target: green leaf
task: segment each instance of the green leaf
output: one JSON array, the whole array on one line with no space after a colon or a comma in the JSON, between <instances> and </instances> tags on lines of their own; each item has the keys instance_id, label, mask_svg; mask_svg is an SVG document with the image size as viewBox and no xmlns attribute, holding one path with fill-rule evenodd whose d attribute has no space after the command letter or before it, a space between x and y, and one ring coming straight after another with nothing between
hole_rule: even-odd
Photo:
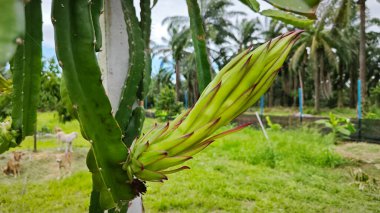
<instances>
[{"instance_id":1,"label":"green leaf","mask_svg":"<svg viewBox=\"0 0 380 213\"><path fill-rule=\"evenodd\" d=\"M16 40L21 37L24 32L25 28L24 10L24 6L21 0L0 0L0 6L1 4L0 11L0 64L4 64L9 61L14 54L16 50L17 46Z\"/></svg>"},{"instance_id":2,"label":"green leaf","mask_svg":"<svg viewBox=\"0 0 380 213\"><path fill-rule=\"evenodd\" d=\"M2 76L0 74L0 94L5 91L9 89L11 85L10 83L11 82L7 80Z\"/></svg>"},{"instance_id":3,"label":"green leaf","mask_svg":"<svg viewBox=\"0 0 380 213\"><path fill-rule=\"evenodd\" d=\"M288 24L292 25L298 28L305 29L310 27L314 22L313 20L301 18L289 13L283 11L277 10L268 9L261 12L262 15L276 19Z\"/></svg>"},{"instance_id":4,"label":"green leaf","mask_svg":"<svg viewBox=\"0 0 380 213\"><path fill-rule=\"evenodd\" d=\"M349 130L342 126L338 126L336 129L338 132L345 136L349 136L351 133Z\"/></svg>"},{"instance_id":5,"label":"green leaf","mask_svg":"<svg viewBox=\"0 0 380 213\"><path fill-rule=\"evenodd\" d=\"M240 2L241 2L249 7L256 12L259 12L260 10L260 4L255 0L240 0Z\"/></svg>"},{"instance_id":6,"label":"green leaf","mask_svg":"<svg viewBox=\"0 0 380 213\"><path fill-rule=\"evenodd\" d=\"M153 4L151 8L152 10L154 8L158 1L159 0L153 0Z\"/></svg>"},{"instance_id":7,"label":"green leaf","mask_svg":"<svg viewBox=\"0 0 380 213\"><path fill-rule=\"evenodd\" d=\"M328 121L324 119L319 120L315 121L316 124L324 124L325 125Z\"/></svg>"},{"instance_id":8,"label":"green leaf","mask_svg":"<svg viewBox=\"0 0 380 213\"><path fill-rule=\"evenodd\" d=\"M321 1L322 0L285 0L287 1L281 0L265 0L265 1L282 10L288 11L291 12L308 17L309 18L316 19L316 17L315 13L318 6Z\"/></svg>"},{"instance_id":9,"label":"green leaf","mask_svg":"<svg viewBox=\"0 0 380 213\"><path fill-rule=\"evenodd\" d=\"M290 65L291 69L295 70L296 71L298 66L299 66L301 59L306 55L304 54L306 50L306 43L301 43L303 44L299 46L294 53L291 59L290 60Z\"/></svg>"}]
</instances>

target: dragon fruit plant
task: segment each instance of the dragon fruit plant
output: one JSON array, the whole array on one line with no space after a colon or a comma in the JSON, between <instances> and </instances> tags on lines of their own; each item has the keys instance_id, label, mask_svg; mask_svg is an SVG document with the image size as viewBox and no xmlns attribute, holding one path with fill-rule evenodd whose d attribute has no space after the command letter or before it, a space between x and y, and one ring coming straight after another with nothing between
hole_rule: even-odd
<instances>
[{"instance_id":1,"label":"dragon fruit plant","mask_svg":"<svg viewBox=\"0 0 380 213\"><path fill-rule=\"evenodd\" d=\"M218 128L225 125L242 113L259 99L268 89L271 86L297 38L302 31L294 31L282 35L260 46L254 50L249 49L241 53L226 65L216 76L203 92L194 107L176 118L174 121L163 126L156 125L150 130L133 141L128 158L123 167L127 172L129 181L133 183L135 178L141 181L162 181L167 179L167 175L176 172L190 168L186 166L177 166L192 158L192 156L201 151L212 143L217 139L223 136L241 129L249 124L243 125L218 134L213 134Z\"/></svg>"},{"instance_id":2,"label":"dragon fruit plant","mask_svg":"<svg viewBox=\"0 0 380 213\"><path fill-rule=\"evenodd\" d=\"M146 191L145 181L165 181L169 174L190 168L182 164L204 149L220 137L237 131L249 125L248 123L218 134L213 133L219 128L227 124L256 102L270 87L294 44L302 31L295 31L284 34L265 43L254 50L249 49L239 54L225 66L209 84L207 52L203 27L196 0L187 0L194 44L200 88L203 92L194 107L177 117L174 121L162 126L155 125L147 132L141 134L145 113L143 108L137 104L143 101L150 81L151 59L149 46L151 23L151 7L158 1L140 0L140 20L136 15L136 11L132 0L120 0L128 38L129 63L125 70L128 74L124 81L117 110L112 110L109 98L102 83L102 75L98 62L97 54L102 48L102 30L99 18L104 11L103 7L105 2L101 0L53 0L51 18L55 33L55 49L68 95L79 121L82 135L91 145L86 161L88 167L92 175L93 186L89 211L94 212L115 208L119 211L128 208L128 202ZM0 128L0 153L20 144L25 137L33 134L36 129L36 114L41 69L42 43L42 19L41 0L5 0L0 9L0 65L10 62L13 74L12 123L1 123ZM6 85L4 79L0 78L0 92ZM241 1L258 9L252 1Z\"/></svg>"}]
</instances>

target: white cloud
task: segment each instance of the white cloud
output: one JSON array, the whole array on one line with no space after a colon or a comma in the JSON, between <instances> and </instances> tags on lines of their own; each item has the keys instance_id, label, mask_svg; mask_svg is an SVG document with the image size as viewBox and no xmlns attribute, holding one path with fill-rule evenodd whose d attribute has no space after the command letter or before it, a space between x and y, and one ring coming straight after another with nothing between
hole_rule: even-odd
<instances>
[{"instance_id":1,"label":"white cloud","mask_svg":"<svg viewBox=\"0 0 380 213\"><path fill-rule=\"evenodd\" d=\"M51 0L43 0L42 2L43 20L43 45L49 48L54 48L54 30L53 26L51 22L50 14L51 8Z\"/></svg>"}]
</instances>

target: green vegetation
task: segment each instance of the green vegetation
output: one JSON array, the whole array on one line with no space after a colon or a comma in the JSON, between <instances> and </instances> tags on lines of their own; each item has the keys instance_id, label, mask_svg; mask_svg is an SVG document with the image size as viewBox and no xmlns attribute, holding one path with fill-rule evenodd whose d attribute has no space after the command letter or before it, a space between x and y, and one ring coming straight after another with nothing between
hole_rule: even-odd
<instances>
[{"instance_id":1,"label":"green vegetation","mask_svg":"<svg viewBox=\"0 0 380 213\"><path fill-rule=\"evenodd\" d=\"M51 58L47 59L43 58L42 61L41 82L39 95L38 110L43 112L48 111L53 111L55 110L59 112L60 118L63 121L68 121L72 119L74 113L71 106L71 101L68 105L69 98L67 92L62 94L62 85L61 72L55 59ZM12 107L11 103L13 88L9 87L6 91L1 91L0 100L0 121L11 115ZM7 81L11 82L12 73L11 70L4 67L2 70L0 67L0 74L6 76Z\"/></svg>"},{"instance_id":2,"label":"green vegetation","mask_svg":"<svg viewBox=\"0 0 380 213\"><path fill-rule=\"evenodd\" d=\"M191 169L171 175L165 183L149 183L144 202L146 212L254 212L290 211L295 212L378 212L380 208L380 190L367 188L361 191L350 174L351 169L360 167L372 177L379 177L380 171L374 167L368 168L369 164L360 163L359 159L380 163L379 153L380 149L378 145L358 144L351 144L335 147L332 135L321 137L317 131L310 129L271 131L269 135L271 142L267 142L260 131L248 128L219 140L187 162ZM23 172L21 177L17 178L1 176L0 198L0 209L4 212L83 212L88 210L88 198L91 188L91 175L85 166L86 147L90 145L81 138L74 141L74 153L73 174L61 180L56 180L58 173L54 156L56 145L54 139L38 143L40 152L35 155L48 155L44 158L30 160L26 157L23 161ZM51 129L59 123L55 113L38 113L38 128L45 126ZM68 132L80 130L76 120L58 125ZM18 150L32 149L32 143L27 139ZM146 118L144 132L154 124L155 120ZM7 154L2 154L0 158L1 165L5 163ZM348 156L356 160L344 159L342 155ZM224 126L220 131L232 128ZM336 147L341 154L335 152Z\"/></svg>"},{"instance_id":3,"label":"green vegetation","mask_svg":"<svg viewBox=\"0 0 380 213\"><path fill-rule=\"evenodd\" d=\"M321 108L319 113L318 111L318 113L312 108L314 107L304 107L304 114L307 114L315 116L320 116L329 117L329 114L332 113L340 117L355 118L357 117L357 113L356 109L350 108ZM283 107L277 106L275 107L268 107L264 108L264 115L283 116L292 116L300 112L298 107ZM365 118L374 119L380 119L380 110L379 108L374 106L369 109L369 111L365 117ZM257 106L255 106L250 108L247 112L244 113L248 114L253 114L260 111L260 108Z\"/></svg>"},{"instance_id":4,"label":"green vegetation","mask_svg":"<svg viewBox=\"0 0 380 213\"><path fill-rule=\"evenodd\" d=\"M379 110L379 97L376 88L380 78L380 72L378 64L380 52L380 33L373 30L380 25L380 19L368 16L359 22L359 9L363 8L363 1L359 4L352 0L334 0L326 4L320 5L320 13L317 20L313 22L278 10L262 10L259 14L272 17L268 22L264 22L259 19L250 19L247 13L235 10L234 2L227 0L200 0L200 11L207 43L208 57L212 65L212 73L216 74L220 70L237 54L249 46L255 47L287 30L299 28L305 30L301 37L290 54L290 59L282 69L281 73L265 96L267 107L293 107L298 105L298 88L303 88L304 108L311 108L307 114L321 114L328 115L325 109L338 107L350 113L350 117L356 117L355 109L357 101L357 80L361 79L363 87L362 92L366 99L362 113L369 118L380 118ZM157 57L162 59L164 67L176 75L177 94L189 93L189 97L198 97L200 92L194 89L194 81L198 80L191 76L197 71L193 46L198 46L191 38L190 33L193 29L187 16L174 16L164 18L163 25L167 25L168 37L162 39L161 45L157 44L152 48ZM315 5L320 1L314 1L309 5L300 5L296 8L290 8L295 2L299 3L302 1L267 1L276 7L283 8L309 17L311 11L315 11ZM366 64L365 75L358 74L360 64L358 58L364 54L359 51L359 44L364 42L366 50ZM259 4L255 1L240 0L256 12L260 11ZM362 33L358 30L363 23L367 27L365 31L366 40L361 39ZM300 11L296 11L304 6L309 9ZM183 96L178 95L180 101L184 101ZM190 98L190 106L194 101Z\"/></svg>"},{"instance_id":5,"label":"green vegetation","mask_svg":"<svg viewBox=\"0 0 380 213\"><path fill-rule=\"evenodd\" d=\"M63 123L59 123L59 117L58 113L54 112L46 112L42 113L38 113L37 126L37 130L38 132L54 134L54 127L60 127L65 133L76 132L80 133L80 129L79 123L75 120ZM41 139L37 145L38 150L41 149L52 149L57 147L56 140L55 136L54 138L45 138ZM28 150L33 151L33 137L27 137L20 147L15 148L17 149L22 150ZM74 147L84 147L89 148L89 142L84 139L81 134L79 134L77 139L75 139Z\"/></svg>"},{"instance_id":6,"label":"green vegetation","mask_svg":"<svg viewBox=\"0 0 380 213\"><path fill-rule=\"evenodd\" d=\"M140 16L136 15L135 1L121 0L122 15L111 9L111 1L97 0L52 0L51 22L54 26L56 55L63 72L61 76L57 66L48 68L51 73L42 72L42 9L41 0L30 1L6 0L8 6L0 9L0 122L11 114L11 123L1 123L0 140L0 153L19 145L27 136L36 136L37 110L58 110L63 121L73 116L78 119L80 128L76 122L68 122L66 128L83 133L77 144L77 160L83 160L87 148L86 164L93 176L89 212L116 208L126 212L128 201L145 192L145 181L167 180L165 174L189 168L185 166L172 170L165 170L185 161L209 145L217 138L241 129L245 125L212 136L213 132L245 111L262 97L267 96L269 106L297 106L299 97L305 107L305 114L320 114L321 108L344 107L356 108L367 118L377 118L380 113L378 97L380 34L372 29L380 26L380 19L367 17L365 0L333 0L326 4L319 4L320 0L289 1L265 0L277 10L260 10L260 4L255 0L239 0L255 12L274 19L262 24L259 19L249 20L244 12L231 10L233 3L229 0L187 0L188 17L167 17L162 24L168 24L169 38L163 38L165 45L155 45L155 50L150 50L151 10L158 0L140 0ZM320 136L310 129L283 131L268 119L271 130L271 141L257 144L257 151L247 152L255 144L251 138L260 139L258 131L244 132L221 143L226 144L235 138L240 146L235 151L232 144L205 156L199 164L216 159L218 171L232 171L233 177L227 178L235 184L231 190L221 185L223 181L208 185L219 193L206 211L233 211L229 204L217 205L219 197L231 193L254 203L254 208L260 210L339 211L348 209L358 211L373 211L372 200L378 201L376 180L361 170L350 171L354 183L347 181L342 175L351 164L333 152L335 135ZM186 100L193 108L162 129L155 129L141 136L145 116L144 101L161 92L163 81L171 81L171 73L175 73L176 101ZM274 175L262 179L266 184L281 189L275 195L286 194L288 200L275 197L282 205L271 208L260 203L261 199L250 194L261 187L241 182L252 169L273 170ZM281 172L289 176L300 172L321 176L337 182L334 186L321 187L327 195L313 188L302 194L292 196L292 180L279 184L271 179ZM125 24L128 37L128 48L107 45L105 54L96 54L102 50L102 35L118 43L118 36L124 34L109 29L121 25L109 22L109 18ZM173 100L174 93L164 93L150 105L171 115L170 108L181 108ZM330 116L330 121L323 123L332 128L334 133L349 134L349 122ZM155 87L149 87L153 56L162 60L159 75L154 78ZM39 138L47 137L41 151L54 156L54 138L39 133ZM38 177L35 166L26 164L25 177ZM198 171L181 185L192 184L196 176L208 169L201 166L192 171ZM297 193L318 183L313 177L304 179L308 184L303 188L296 184ZM115 79L106 77L115 71L126 74L117 86ZM105 15L105 34L100 27L99 19L104 7L110 16ZM128 52L128 61L115 68L114 60ZM40 132L51 132L52 124L42 124ZM357 189L358 181L361 192L356 195L349 190ZM29 163L36 157L42 157L35 153L29 156ZM165 102L175 103L173 107L162 107ZM349 200L353 196L355 201L342 204L340 200ZM310 207L303 198L312 197ZM291 204L299 196L303 202ZM245 147L245 134L251 145ZM219 176L210 171L207 178ZM181 194L187 191L181 190L180 202L186 201ZM31 145L31 138L27 138L25 146ZM178 188L168 188L171 195ZM99 62L106 67L101 73ZM119 91L114 91L108 85L116 86ZM110 97L120 93L119 100ZM276 38L272 38L286 31L291 31ZM364 186L373 183L368 191ZM280 173L278 179L287 179ZM200 196L207 187L200 189ZM306 109L314 104L314 110ZM257 193L265 196L265 190ZM177 211L174 203L170 208ZM10 163L5 171L12 169ZM291 61L285 60L289 54ZM302 92L298 98L298 88ZM209 190L203 194L210 195ZM60 108L60 104L68 108Z\"/></svg>"},{"instance_id":7,"label":"green vegetation","mask_svg":"<svg viewBox=\"0 0 380 213\"><path fill-rule=\"evenodd\" d=\"M174 89L171 88L167 86L163 87L165 88L162 88L156 100L156 109L155 116L160 118L162 121L168 120L181 112L182 107L181 103L176 101L176 95Z\"/></svg>"},{"instance_id":8,"label":"green vegetation","mask_svg":"<svg viewBox=\"0 0 380 213\"><path fill-rule=\"evenodd\" d=\"M329 118L328 120L324 119L316 121L317 124L322 124L325 128L329 128L336 139L348 139L351 134L355 133L356 130L354 126L351 122L350 119L346 118L337 117L337 116L331 113L329 114Z\"/></svg>"},{"instance_id":9,"label":"green vegetation","mask_svg":"<svg viewBox=\"0 0 380 213\"><path fill-rule=\"evenodd\" d=\"M2 184L0 188L2 196L0 202L0 208L2 212L80 212L84 212L89 208L88 198L91 188L91 176L89 172L80 171L63 180L53 180L41 182L34 180L29 180L34 176L28 176L28 178L20 178L16 181L12 181L12 184Z\"/></svg>"}]
</instances>

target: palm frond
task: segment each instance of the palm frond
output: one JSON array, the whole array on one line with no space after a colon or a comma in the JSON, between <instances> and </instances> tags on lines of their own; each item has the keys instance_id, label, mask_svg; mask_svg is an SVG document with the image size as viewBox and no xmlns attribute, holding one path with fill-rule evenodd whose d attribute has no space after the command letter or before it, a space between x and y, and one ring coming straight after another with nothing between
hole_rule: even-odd
<instances>
[{"instance_id":1,"label":"palm frond","mask_svg":"<svg viewBox=\"0 0 380 213\"><path fill-rule=\"evenodd\" d=\"M302 58L305 57L306 47L306 43L302 43L296 50L290 60L290 65L289 65L292 70L296 71Z\"/></svg>"},{"instance_id":2,"label":"palm frond","mask_svg":"<svg viewBox=\"0 0 380 213\"><path fill-rule=\"evenodd\" d=\"M332 50L332 48L326 41L322 39L321 42L323 49L323 51L330 65L336 70L338 70L338 61L336 55Z\"/></svg>"}]
</instances>

